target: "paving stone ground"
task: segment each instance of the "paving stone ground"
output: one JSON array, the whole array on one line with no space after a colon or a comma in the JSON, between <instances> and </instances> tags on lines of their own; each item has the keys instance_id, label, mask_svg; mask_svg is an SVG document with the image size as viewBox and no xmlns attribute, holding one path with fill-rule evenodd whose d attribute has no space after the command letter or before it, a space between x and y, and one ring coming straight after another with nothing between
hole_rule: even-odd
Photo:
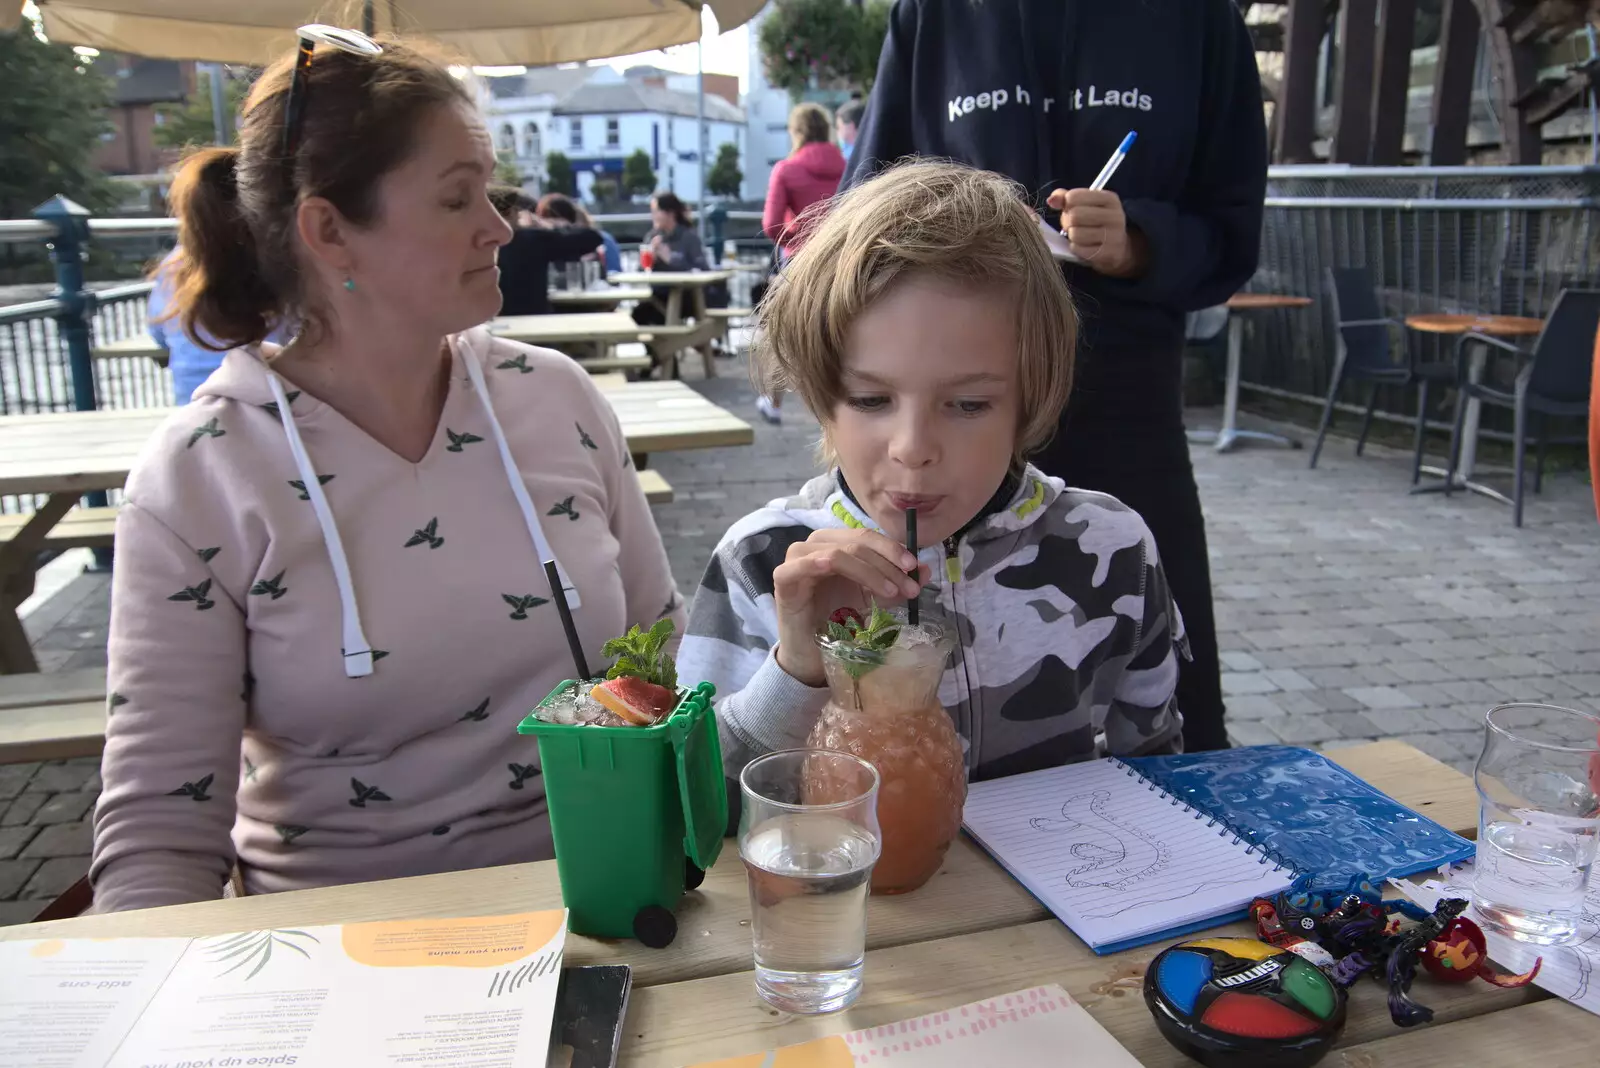
<instances>
[{"instance_id":1,"label":"paving stone ground","mask_svg":"<svg viewBox=\"0 0 1600 1068\"><path fill-rule=\"evenodd\" d=\"M1230 734L1239 745L1284 742L1326 748L1397 737L1464 771L1476 754L1484 711L1501 700L1526 699L1600 708L1600 532L1583 473L1553 474L1529 505L1524 528L1513 529L1508 508L1478 496L1410 496L1406 455L1373 445L1357 459L1348 439L1334 438L1315 472L1306 470L1306 452L1251 445L1224 456L1197 446L1194 459L1207 516ZM813 472L816 425L791 396L781 428L760 422L742 364L720 362L721 377L692 385L757 426L754 446L657 455L650 461L676 489L676 500L655 509L676 580L691 592L722 531L756 505L791 491ZM95 760L0 767L0 924L24 921L86 870L93 802L100 786ZM83 574L26 620L45 671L103 664L109 605L109 577ZM1215 413L1198 412L1194 425L1215 424Z\"/></svg>"}]
</instances>

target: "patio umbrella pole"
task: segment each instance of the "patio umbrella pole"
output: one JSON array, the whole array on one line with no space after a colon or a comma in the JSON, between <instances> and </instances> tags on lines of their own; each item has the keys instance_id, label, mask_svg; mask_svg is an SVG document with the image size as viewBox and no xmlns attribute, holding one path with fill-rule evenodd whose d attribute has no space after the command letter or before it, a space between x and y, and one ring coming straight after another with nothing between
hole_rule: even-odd
<instances>
[{"instance_id":1,"label":"patio umbrella pole","mask_svg":"<svg viewBox=\"0 0 1600 1068\"><path fill-rule=\"evenodd\" d=\"M697 100L699 189L698 200L698 224L702 240L706 239L706 168L707 134L705 116L705 101L703 47L703 35L704 31L702 22L701 38L697 42L698 89Z\"/></svg>"},{"instance_id":2,"label":"patio umbrella pole","mask_svg":"<svg viewBox=\"0 0 1600 1068\"><path fill-rule=\"evenodd\" d=\"M375 23L374 0L364 0L362 20L362 29L365 34L372 36L375 32Z\"/></svg>"}]
</instances>

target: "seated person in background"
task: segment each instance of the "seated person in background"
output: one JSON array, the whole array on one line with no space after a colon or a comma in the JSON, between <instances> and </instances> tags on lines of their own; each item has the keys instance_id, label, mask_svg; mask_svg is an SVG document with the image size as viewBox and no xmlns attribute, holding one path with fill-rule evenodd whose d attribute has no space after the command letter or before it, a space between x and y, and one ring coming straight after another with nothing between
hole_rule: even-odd
<instances>
[{"instance_id":1,"label":"seated person in background","mask_svg":"<svg viewBox=\"0 0 1600 1068\"><path fill-rule=\"evenodd\" d=\"M201 330L196 330L201 342L186 332L174 308L173 266L180 256L180 250L176 248L161 261L151 276L155 284L147 304L147 329L150 336L168 352L168 367L172 377L175 403L181 406L189 402L195 390L221 366L227 347L214 342ZM281 326L275 328L265 339L277 344L284 344L289 339L289 329Z\"/></svg>"},{"instance_id":2,"label":"seated person in background","mask_svg":"<svg viewBox=\"0 0 1600 1068\"><path fill-rule=\"evenodd\" d=\"M282 149L292 50L253 83L235 147L204 148L183 163L172 191L183 251L174 266L179 322L232 346L216 374L151 437L131 474L117 524L107 681L110 697L90 875L99 912L218 899L233 870L251 894L550 859L551 830L533 746L507 764L516 723L574 668L542 562L557 560L591 664L608 638L666 615L683 622L682 604L614 411L583 370L558 354L492 337L481 325L499 309L494 260L512 231L488 200L494 144L466 87L418 40L386 38L378 56L320 49L305 74L309 101L287 158ZM304 324L286 347L262 343L273 323Z\"/></svg>"},{"instance_id":3,"label":"seated person in background","mask_svg":"<svg viewBox=\"0 0 1600 1068\"><path fill-rule=\"evenodd\" d=\"M558 225L577 226L597 230L604 245L603 263L606 274L622 271L619 245L609 232L597 229L587 211L579 204L562 193L548 193L538 201L536 215Z\"/></svg>"},{"instance_id":4,"label":"seated person in background","mask_svg":"<svg viewBox=\"0 0 1600 1068\"><path fill-rule=\"evenodd\" d=\"M705 248L683 201L672 192L659 192L650 199L651 229L644 237L642 247L649 250L653 259L649 270L678 272L709 269L709 264ZM650 301L642 301L633 308L633 319L641 325L659 325L666 322L666 307L669 295L667 289L655 287Z\"/></svg>"},{"instance_id":5,"label":"seated person in background","mask_svg":"<svg viewBox=\"0 0 1600 1068\"><path fill-rule=\"evenodd\" d=\"M548 296L550 264L573 262L602 248L602 238L596 230L582 227L557 226L535 214L537 204L521 190L511 186L492 186L489 193L490 199L503 218L514 227L510 241L499 249L498 266L503 316L548 314L552 311Z\"/></svg>"},{"instance_id":6,"label":"seated person in background","mask_svg":"<svg viewBox=\"0 0 1600 1068\"><path fill-rule=\"evenodd\" d=\"M680 677L713 682L726 770L733 776L757 754L803 745L828 695L816 636L834 611L921 597L930 615L958 622L963 647L940 681L939 698L967 745L968 773L977 781L1094 757L1100 733L1110 754L1129 755L1180 751L1182 720L1173 698L1185 635L1150 533L1139 516L1109 495L1070 489L1022 460L1052 433L1069 394L1077 320L1068 288L1019 186L999 176L953 164L925 162L894 168L840 197L759 304L754 355L763 387L793 389L822 424L827 473L736 523L721 540L699 586L678 658ZM915 558L903 544L907 508L916 508L923 551Z\"/></svg>"}]
</instances>

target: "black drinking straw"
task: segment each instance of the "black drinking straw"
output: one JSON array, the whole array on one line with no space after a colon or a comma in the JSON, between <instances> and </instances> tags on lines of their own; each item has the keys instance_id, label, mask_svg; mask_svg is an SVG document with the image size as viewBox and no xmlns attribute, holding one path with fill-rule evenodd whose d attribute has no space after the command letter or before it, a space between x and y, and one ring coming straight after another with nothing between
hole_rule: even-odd
<instances>
[{"instance_id":1,"label":"black drinking straw","mask_svg":"<svg viewBox=\"0 0 1600 1068\"><path fill-rule=\"evenodd\" d=\"M590 674L580 641L555 561L550 559L543 564L554 597L572 657L578 672L578 680L583 681L590 680Z\"/></svg>"},{"instance_id":2,"label":"black drinking straw","mask_svg":"<svg viewBox=\"0 0 1600 1068\"><path fill-rule=\"evenodd\" d=\"M905 511L906 523L906 547L915 559L918 554L917 515L915 508L910 508ZM915 626L919 624L919 610L918 597L914 596L907 601L908 624ZM917 566L914 562L911 574L914 578L918 573Z\"/></svg>"}]
</instances>

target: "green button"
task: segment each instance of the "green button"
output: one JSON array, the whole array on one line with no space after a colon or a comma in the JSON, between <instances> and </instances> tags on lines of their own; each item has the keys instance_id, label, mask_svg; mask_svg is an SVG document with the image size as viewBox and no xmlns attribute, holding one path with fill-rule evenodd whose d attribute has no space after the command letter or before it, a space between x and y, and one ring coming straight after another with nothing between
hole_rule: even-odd
<instances>
[{"instance_id":1,"label":"green button","mask_svg":"<svg viewBox=\"0 0 1600 1068\"><path fill-rule=\"evenodd\" d=\"M1334 988L1331 982L1319 969L1297 956L1286 968L1282 974L1282 988L1308 1010L1323 1020L1329 1019L1335 1011L1337 1002Z\"/></svg>"}]
</instances>

